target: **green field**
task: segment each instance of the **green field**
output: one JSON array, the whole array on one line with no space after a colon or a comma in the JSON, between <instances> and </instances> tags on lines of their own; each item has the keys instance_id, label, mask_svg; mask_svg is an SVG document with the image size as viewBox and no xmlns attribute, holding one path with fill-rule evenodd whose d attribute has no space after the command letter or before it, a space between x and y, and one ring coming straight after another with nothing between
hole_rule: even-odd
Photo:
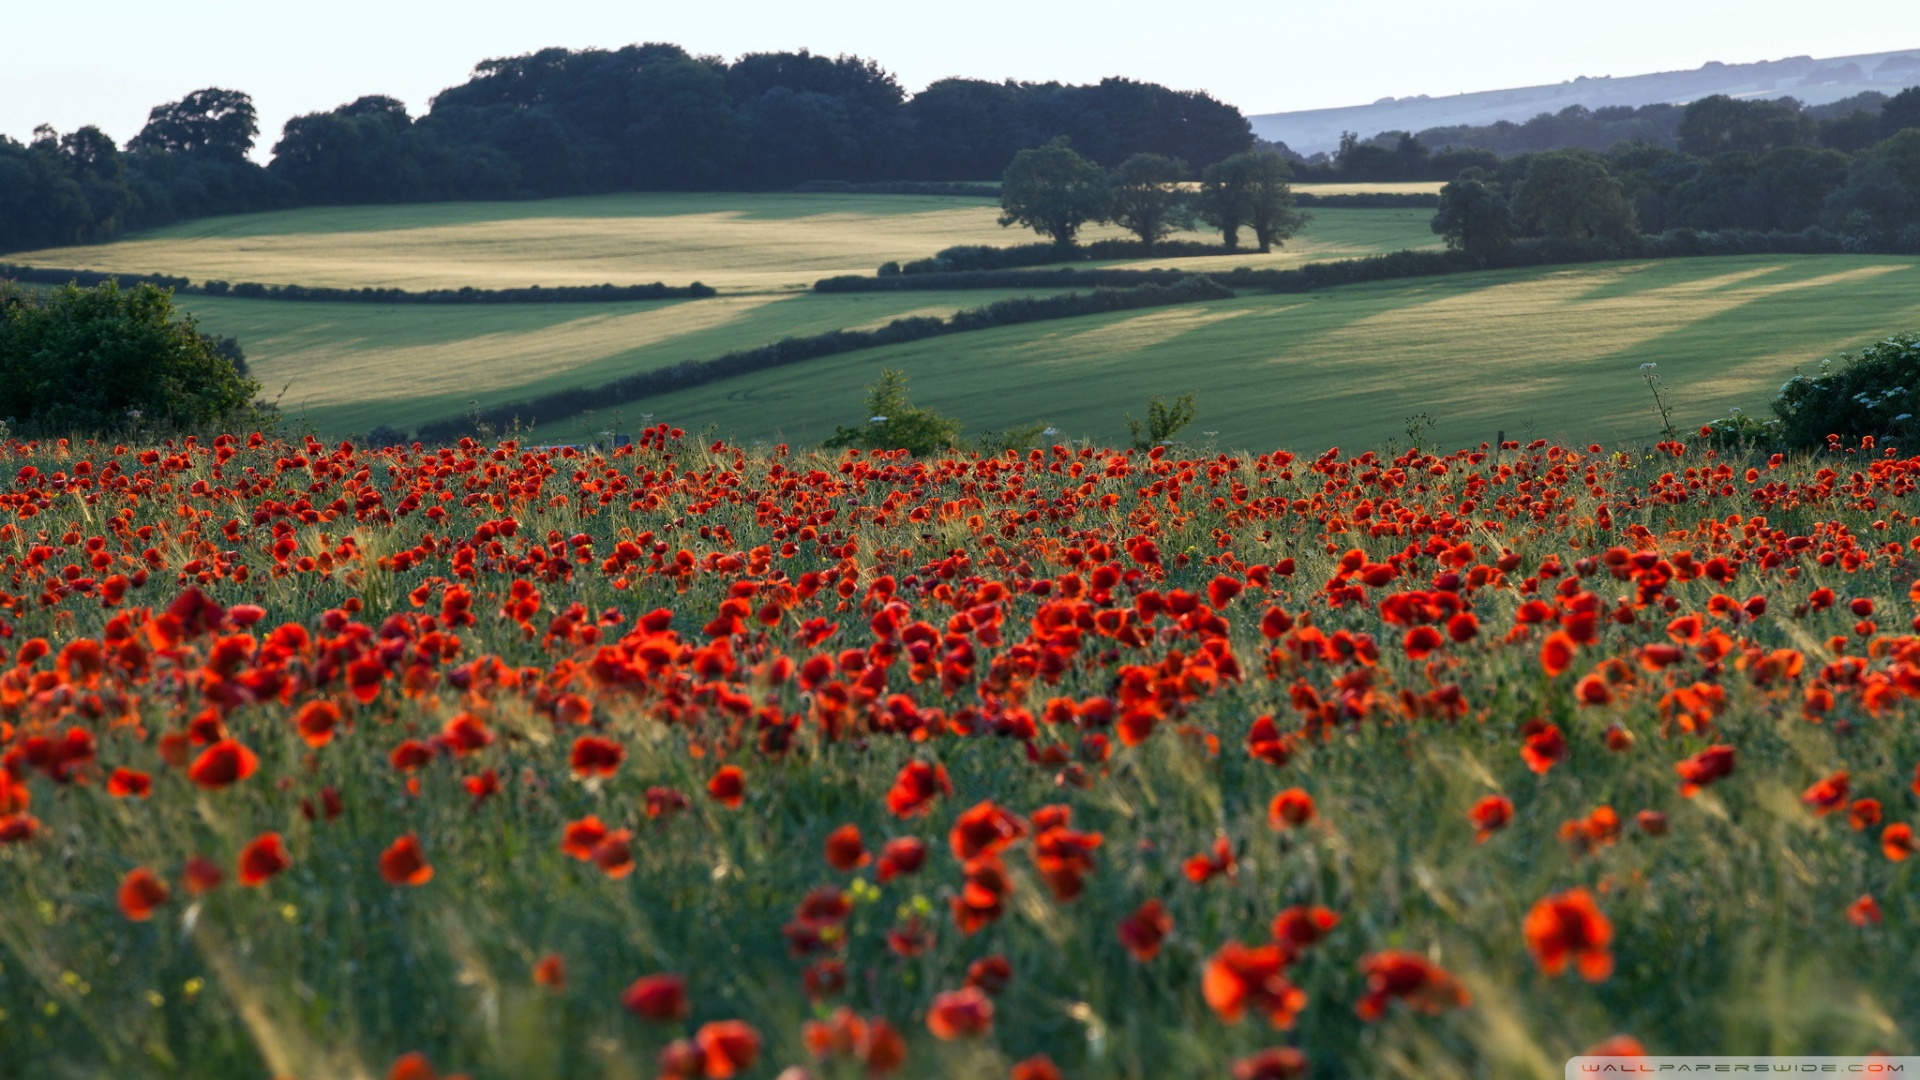
<instances>
[{"instance_id":1,"label":"green field","mask_svg":"<svg viewBox=\"0 0 1920 1080\"><path fill-rule=\"evenodd\" d=\"M486 288L700 281L731 292L794 289L835 274L870 273L883 262L927 257L950 245L1032 243L1034 233L997 226L997 206L988 200L956 197L765 194L627 194L537 201L319 208L205 219L143 233L116 243L22 253L8 257L19 264L132 273L164 273L192 278L335 287ZM1320 210L1302 235L1277 254L1236 259L1235 265L1283 265L1436 244L1425 211ZM1088 240L1126 235L1117 229L1096 226L1085 233ZM1217 239L1217 234L1182 234L1186 239Z\"/></svg>"},{"instance_id":2,"label":"green field","mask_svg":"<svg viewBox=\"0 0 1920 1080\"><path fill-rule=\"evenodd\" d=\"M751 294L704 300L612 304L374 305L189 298L187 305L206 330L240 339L267 398L276 399L294 426L336 435L359 433L384 423L405 429L468 410L471 402L487 405L611 379L640 370L711 357L789 337L878 324L909 315L940 315L989 302L1003 294L975 292L923 292L896 294ZM617 414L633 426L650 407L644 405Z\"/></svg>"},{"instance_id":3,"label":"green field","mask_svg":"<svg viewBox=\"0 0 1920 1080\"><path fill-rule=\"evenodd\" d=\"M846 355L650 399L645 410L692 430L708 426L740 438L810 442L858 418L861 390L885 366L908 373L916 402L962 419L973 432L1045 420L1068 434L1107 443L1125 438L1124 413L1140 414L1152 394L1197 393L1200 417L1185 437L1226 447L1359 447L1404 438L1404 418L1424 412L1435 420L1432 436L1447 446L1529 434L1603 440L1653 437L1660 426L1637 367L1653 361L1669 385L1677 424L1696 425L1736 407L1762 414L1773 391L1795 366L1920 324L1920 260L1861 256L1711 258L1462 275L1286 296L1249 295L1227 302L1003 328Z\"/></svg>"}]
</instances>

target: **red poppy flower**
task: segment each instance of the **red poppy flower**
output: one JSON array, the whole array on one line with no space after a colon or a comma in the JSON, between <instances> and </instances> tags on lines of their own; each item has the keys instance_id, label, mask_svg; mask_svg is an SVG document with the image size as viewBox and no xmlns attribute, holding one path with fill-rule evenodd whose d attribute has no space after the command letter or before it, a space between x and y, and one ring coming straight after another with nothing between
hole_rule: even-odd
<instances>
[{"instance_id":1,"label":"red poppy flower","mask_svg":"<svg viewBox=\"0 0 1920 1080\"><path fill-rule=\"evenodd\" d=\"M1584 706L1603 706L1609 704L1613 699L1612 689L1600 675L1591 673L1578 680L1575 689L1576 699Z\"/></svg>"},{"instance_id":2,"label":"red poppy flower","mask_svg":"<svg viewBox=\"0 0 1920 1080\"><path fill-rule=\"evenodd\" d=\"M625 750L622 745L612 740L595 736L582 736L575 741L570 754L570 767L575 774L583 778L613 776L625 758Z\"/></svg>"},{"instance_id":3,"label":"red poppy flower","mask_svg":"<svg viewBox=\"0 0 1920 1080\"><path fill-rule=\"evenodd\" d=\"M1881 924L1883 917L1882 911L1876 900L1869 894L1860 897L1847 907L1847 915L1849 922L1858 927Z\"/></svg>"},{"instance_id":4,"label":"red poppy flower","mask_svg":"<svg viewBox=\"0 0 1920 1080\"><path fill-rule=\"evenodd\" d=\"M900 875L916 873L923 866L927 855L925 842L913 837L904 837L888 841L883 847L876 869L876 876L881 883L885 883Z\"/></svg>"},{"instance_id":5,"label":"red poppy flower","mask_svg":"<svg viewBox=\"0 0 1920 1080\"><path fill-rule=\"evenodd\" d=\"M449 719L442 729L441 736L444 743L456 756L462 756L480 751L491 745L494 740L493 734L480 719L467 712L462 712Z\"/></svg>"},{"instance_id":6,"label":"red poppy flower","mask_svg":"<svg viewBox=\"0 0 1920 1080\"><path fill-rule=\"evenodd\" d=\"M1156 957L1163 942L1173 928L1173 921L1158 899L1149 899L1119 924L1118 935L1123 946L1137 961L1148 962Z\"/></svg>"},{"instance_id":7,"label":"red poppy flower","mask_svg":"<svg viewBox=\"0 0 1920 1080\"><path fill-rule=\"evenodd\" d=\"M40 829L40 822L28 813L20 812L0 817L0 844L22 843L31 840Z\"/></svg>"},{"instance_id":8,"label":"red poppy flower","mask_svg":"<svg viewBox=\"0 0 1920 1080\"><path fill-rule=\"evenodd\" d=\"M1668 830L1668 820L1665 814L1657 811L1643 810L1636 814L1636 825L1645 833L1652 836L1664 836Z\"/></svg>"},{"instance_id":9,"label":"red poppy flower","mask_svg":"<svg viewBox=\"0 0 1920 1080\"><path fill-rule=\"evenodd\" d=\"M825 844L824 857L829 866L838 871L850 872L870 864L873 857L865 848L860 830L855 825L847 824L828 835Z\"/></svg>"},{"instance_id":10,"label":"red poppy flower","mask_svg":"<svg viewBox=\"0 0 1920 1080\"><path fill-rule=\"evenodd\" d=\"M1811 809L1817 817L1823 817L1846 806L1850 793L1850 781L1848 771L1841 770L1810 786L1801 794L1801 801Z\"/></svg>"},{"instance_id":11,"label":"red poppy flower","mask_svg":"<svg viewBox=\"0 0 1920 1080\"><path fill-rule=\"evenodd\" d=\"M1331 910L1321 906L1295 905L1283 910L1272 922L1271 933L1276 943L1295 953L1321 940L1341 921L1339 915Z\"/></svg>"},{"instance_id":12,"label":"red poppy flower","mask_svg":"<svg viewBox=\"0 0 1920 1080\"><path fill-rule=\"evenodd\" d=\"M253 775L259 764L257 756L245 746L232 739L223 739L204 750L189 768L189 778L197 785L211 789L220 789Z\"/></svg>"},{"instance_id":13,"label":"red poppy flower","mask_svg":"<svg viewBox=\"0 0 1920 1080\"><path fill-rule=\"evenodd\" d=\"M1233 1080L1294 1080L1309 1075L1310 1061L1302 1051L1289 1047L1267 1049L1237 1060L1232 1065Z\"/></svg>"},{"instance_id":14,"label":"red poppy flower","mask_svg":"<svg viewBox=\"0 0 1920 1080\"><path fill-rule=\"evenodd\" d=\"M980 988L969 986L956 991L943 992L936 995L928 1010L926 1022L930 1032L938 1039L948 1040L985 1035L991 1031L994 1009L990 999Z\"/></svg>"},{"instance_id":15,"label":"red poppy flower","mask_svg":"<svg viewBox=\"0 0 1920 1080\"><path fill-rule=\"evenodd\" d=\"M1681 791L1682 797L1691 797L1701 789L1733 773L1735 766L1735 750L1732 746L1716 745L1708 748L1676 764L1675 769L1683 781Z\"/></svg>"},{"instance_id":16,"label":"red poppy flower","mask_svg":"<svg viewBox=\"0 0 1920 1080\"><path fill-rule=\"evenodd\" d=\"M202 895L216 889L224 879L224 873L217 864L201 856L192 856L186 860L182 872L183 884L190 895Z\"/></svg>"},{"instance_id":17,"label":"red poppy flower","mask_svg":"<svg viewBox=\"0 0 1920 1080\"><path fill-rule=\"evenodd\" d=\"M562 851L580 861L592 860L595 846L608 835L609 829L593 814L569 824L564 829L561 845Z\"/></svg>"},{"instance_id":18,"label":"red poppy flower","mask_svg":"<svg viewBox=\"0 0 1920 1080\"><path fill-rule=\"evenodd\" d=\"M1317 814L1313 798L1301 788L1295 787L1283 791L1275 796L1269 805L1269 826L1276 829L1301 827L1312 821Z\"/></svg>"},{"instance_id":19,"label":"red poppy flower","mask_svg":"<svg viewBox=\"0 0 1920 1080\"><path fill-rule=\"evenodd\" d=\"M267 832L254 839L243 848L237 860L238 879L243 886L253 887L261 885L292 865L291 859L278 832Z\"/></svg>"},{"instance_id":20,"label":"red poppy flower","mask_svg":"<svg viewBox=\"0 0 1920 1080\"><path fill-rule=\"evenodd\" d=\"M1488 795L1479 800L1469 811L1469 818L1476 828L1475 843L1484 843L1496 832L1506 827L1512 819L1514 808L1510 799L1500 795Z\"/></svg>"},{"instance_id":21,"label":"red poppy flower","mask_svg":"<svg viewBox=\"0 0 1920 1080\"><path fill-rule=\"evenodd\" d=\"M1263 714L1254 721L1247 736L1248 753L1254 758L1276 766L1285 766L1293 753L1294 739L1281 733L1272 716Z\"/></svg>"},{"instance_id":22,"label":"red poppy flower","mask_svg":"<svg viewBox=\"0 0 1920 1080\"><path fill-rule=\"evenodd\" d=\"M1639 1040L1629 1035L1620 1034L1612 1036L1585 1050L1581 1056L1588 1057L1640 1058L1647 1056L1645 1049Z\"/></svg>"},{"instance_id":23,"label":"red poppy flower","mask_svg":"<svg viewBox=\"0 0 1920 1080\"><path fill-rule=\"evenodd\" d=\"M1848 808L1848 818L1850 826L1856 831L1864 831L1879 823L1882 818L1882 805L1877 799L1865 798L1854 801Z\"/></svg>"},{"instance_id":24,"label":"red poppy flower","mask_svg":"<svg viewBox=\"0 0 1920 1080\"><path fill-rule=\"evenodd\" d=\"M123 877L117 895L118 903L125 917L133 921L145 921L151 918L155 911L169 900L170 893L166 885L147 867L136 867Z\"/></svg>"},{"instance_id":25,"label":"red poppy flower","mask_svg":"<svg viewBox=\"0 0 1920 1080\"><path fill-rule=\"evenodd\" d=\"M426 859L416 835L410 833L400 837L387 847L380 857L379 866L382 877L389 884L395 886L418 886L427 883L433 876L433 869Z\"/></svg>"},{"instance_id":26,"label":"red poppy flower","mask_svg":"<svg viewBox=\"0 0 1920 1080\"><path fill-rule=\"evenodd\" d=\"M1238 1023L1249 1009L1267 1018L1274 1028L1290 1028L1296 1015L1307 1003L1306 995L1286 979L1285 971L1289 956L1283 948L1273 945L1251 948L1230 940L1208 961L1203 974L1203 997L1224 1023Z\"/></svg>"},{"instance_id":27,"label":"red poppy flower","mask_svg":"<svg viewBox=\"0 0 1920 1080\"><path fill-rule=\"evenodd\" d=\"M755 1029L740 1020L728 1020L708 1023L702 1026L695 1035L694 1042L704 1057L703 1075L711 1080L726 1080L752 1068L759 1055L760 1039Z\"/></svg>"},{"instance_id":28,"label":"red poppy flower","mask_svg":"<svg viewBox=\"0 0 1920 1080\"><path fill-rule=\"evenodd\" d=\"M1611 922L1598 908L1588 890L1577 888L1567 892L1546 897L1535 904L1525 919L1523 933L1527 944L1545 974L1556 978L1573 962L1584 978L1595 983L1606 979L1613 970L1613 958L1608 948L1613 934Z\"/></svg>"},{"instance_id":29,"label":"red poppy flower","mask_svg":"<svg viewBox=\"0 0 1920 1080\"><path fill-rule=\"evenodd\" d=\"M1012 1066L1009 1075L1009 1080L1064 1080L1063 1074L1046 1054L1040 1054L1020 1061Z\"/></svg>"},{"instance_id":30,"label":"red poppy flower","mask_svg":"<svg viewBox=\"0 0 1920 1080\"><path fill-rule=\"evenodd\" d=\"M1230 843L1225 837L1217 837L1210 854L1197 854L1188 858L1183 865L1184 871L1189 880L1197 884L1203 884L1217 876L1231 876L1237 872L1237 861Z\"/></svg>"},{"instance_id":31,"label":"red poppy flower","mask_svg":"<svg viewBox=\"0 0 1920 1080\"><path fill-rule=\"evenodd\" d=\"M952 795L953 787L943 766L915 760L905 763L887 795L887 804L890 812L899 817L909 817L930 811L932 799L940 795Z\"/></svg>"},{"instance_id":32,"label":"red poppy flower","mask_svg":"<svg viewBox=\"0 0 1920 1080\"><path fill-rule=\"evenodd\" d=\"M1356 1004L1356 1013L1363 1020L1373 1022L1381 1019L1392 1001L1399 1000L1415 1011L1435 1015L1450 1009L1467 1007L1471 1002L1471 995L1449 973L1419 953L1399 950L1387 950L1363 956L1359 964L1367 983L1367 991Z\"/></svg>"},{"instance_id":33,"label":"red poppy flower","mask_svg":"<svg viewBox=\"0 0 1920 1080\"><path fill-rule=\"evenodd\" d=\"M1917 846L1912 828L1903 822L1887 826L1882 832L1881 841L1882 850L1886 858L1892 861L1903 861L1916 852Z\"/></svg>"},{"instance_id":34,"label":"red poppy flower","mask_svg":"<svg viewBox=\"0 0 1920 1080\"><path fill-rule=\"evenodd\" d=\"M967 986L977 987L989 995L999 995L1012 980L1013 972L1009 961L1003 956L995 954L979 959L970 964L964 981Z\"/></svg>"},{"instance_id":35,"label":"red poppy flower","mask_svg":"<svg viewBox=\"0 0 1920 1080\"><path fill-rule=\"evenodd\" d=\"M316 748L326 745L334 736L335 729L343 720L342 710L333 701L317 700L305 704L294 716L294 725L304 741Z\"/></svg>"},{"instance_id":36,"label":"red poppy flower","mask_svg":"<svg viewBox=\"0 0 1920 1080\"><path fill-rule=\"evenodd\" d=\"M951 848L956 859L965 862L1000 852L1027 833L1028 825L1023 819L988 800L981 802L963 813L952 828L949 837Z\"/></svg>"},{"instance_id":37,"label":"red poppy flower","mask_svg":"<svg viewBox=\"0 0 1920 1080\"><path fill-rule=\"evenodd\" d=\"M746 786L744 774L737 766L728 765L721 768L710 779L707 785L707 790L710 797L731 809L736 809L744 803Z\"/></svg>"},{"instance_id":38,"label":"red poppy flower","mask_svg":"<svg viewBox=\"0 0 1920 1080\"><path fill-rule=\"evenodd\" d=\"M151 791L151 777L146 773L124 768L116 768L110 776L107 789L109 794L115 798L126 798L130 797L147 798Z\"/></svg>"},{"instance_id":39,"label":"red poppy flower","mask_svg":"<svg viewBox=\"0 0 1920 1080\"><path fill-rule=\"evenodd\" d=\"M1575 655L1576 645L1572 638L1564 631L1556 631L1545 639L1540 652L1540 662L1543 672L1550 677L1557 677L1567 671L1571 666Z\"/></svg>"},{"instance_id":40,"label":"red poppy flower","mask_svg":"<svg viewBox=\"0 0 1920 1080\"><path fill-rule=\"evenodd\" d=\"M1564 735L1557 725L1548 724L1535 720L1523 726L1524 741L1521 750L1521 756L1530 770L1537 774L1545 774L1566 757L1568 749Z\"/></svg>"},{"instance_id":41,"label":"red poppy flower","mask_svg":"<svg viewBox=\"0 0 1920 1080\"><path fill-rule=\"evenodd\" d=\"M624 878L633 872L635 865L631 851L632 830L620 829L609 832L594 845L591 852L591 859L608 878L616 880Z\"/></svg>"},{"instance_id":42,"label":"red poppy flower","mask_svg":"<svg viewBox=\"0 0 1920 1080\"><path fill-rule=\"evenodd\" d=\"M532 976L535 985L557 993L564 991L567 983L567 973L563 957L555 952L544 956L534 965Z\"/></svg>"},{"instance_id":43,"label":"red poppy flower","mask_svg":"<svg viewBox=\"0 0 1920 1080\"><path fill-rule=\"evenodd\" d=\"M683 811L691 807L691 799L685 793L669 788L656 786L648 788L645 795L646 813L651 820Z\"/></svg>"},{"instance_id":44,"label":"red poppy flower","mask_svg":"<svg viewBox=\"0 0 1920 1080\"><path fill-rule=\"evenodd\" d=\"M691 1011L682 976L667 974L657 974L639 978L624 991L621 1000L622 1006L639 1018L657 1022L668 1022L684 1019Z\"/></svg>"}]
</instances>

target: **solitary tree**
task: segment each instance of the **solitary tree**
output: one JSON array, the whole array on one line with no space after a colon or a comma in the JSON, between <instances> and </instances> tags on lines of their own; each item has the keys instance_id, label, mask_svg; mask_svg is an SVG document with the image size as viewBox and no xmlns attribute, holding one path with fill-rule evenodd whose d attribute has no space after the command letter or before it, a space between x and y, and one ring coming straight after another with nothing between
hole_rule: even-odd
<instances>
[{"instance_id":1,"label":"solitary tree","mask_svg":"<svg viewBox=\"0 0 1920 1080\"><path fill-rule=\"evenodd\" d=\"M1058 246L1071 246L1083 225L1108 219L1112 195L1104 169L1071 149L1067 137L1057 137L1043 147L1023 150L1016 154L1003 175L1000 224L1004 227L1019 224L1052 238Z\"/></svg>"},{"instance_id":2,"label":"solitary tree","mask_svg":"<svg viewBox=\"0 0 1920 1080\"><path fill-rule=\"evenodd\" d=\"M1431 223L1432 232L1445 238L1448 247L1482 258L1512 243L1517 231L1507 199L1497 186L1489 183L1476 168L1444 186L1440 193L1439 208Z\"/></svg>"},{"instance_id":3,"label":"solitary tree","mask_svg":"<svg viewBox=\"0 0 1920 1080\"><path fill-rule=\"evenodd\" d=\"M128 150L190 155L201 154L215 158L235 160L243 159L252 149L258 133L257 114L250 97L242 92L208 87L194 92L179 100L154 107L145 126L128 144Z\"/></svg>"},{"instance_id":4,"label":"solitary tree","mask_svg":"<svg viewBox=\"0 0 1920 1080\"><path fill-rule=\"evenodd\" d=\"M1290 170L1284 158L1272 153L1249 151L1231 156L1203 171L1200 211L1203 219L1220 230L1228 247L1236 247L1240 228L1252 230L1259 251L1264 253L1297 233L1309 217L1295 209L1289 184Z\"/></svg>"},{"instance_id":5,"label":"solitary tree","mask_svg":"<svg viewBox=\"0 0 1920 1080\"><path fill-rule=\"evenodd\" d=\"M1611 175L1598 157L1586 151L1552 151L1534 156L1513 197L1513 214L1519 224L1531 234L1572 239L1625 239L1635 232L1634 214L1619 181Z\"/></svg>"},{"instance_id":6,"label":"solitary tree","mask_svg":"<svg viewBox=\"0 0 1920 1080\"><path fill-rule=\"evenodd\" d=\"M1129 157L1115 170L1111 183L1112 198L1111 221L1136 235L1149 248L1181 225L1190 222L1190 211L1185 213L1184 199L1178 185L1186 174L1185 162L1159 154L1139 153Z\"/></svg>"}]
</instances>

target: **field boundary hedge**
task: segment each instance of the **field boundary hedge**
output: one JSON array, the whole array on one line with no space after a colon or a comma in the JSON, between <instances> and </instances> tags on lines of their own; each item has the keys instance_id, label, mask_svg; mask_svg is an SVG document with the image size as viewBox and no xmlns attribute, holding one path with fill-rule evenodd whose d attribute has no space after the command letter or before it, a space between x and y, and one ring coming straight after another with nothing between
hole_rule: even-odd
<instances>
[{"instance_id":1,"label":"field boundary hedge","mask_svg":"<svg viewBox=\"0 0 1920 1080\"><path fill-rule=\"evenodd\" d=\"M1305 265L1285 270L1238 268L1228 271L1135 270L1131 269L985 270L871 276L849 275L823 279L812 286L815 292L836 293L1041 287L1086 283L1115 287L1163 282L1170 274L1201 273L1229 287L1261 289L1277 293L1297 293L1344 285L1488 270L1626 260L1762 254L1818 254L1865 253L1846 238L1815 227L1798 233L1672 231L1620 241L1575 241L1552 238L1523 240L1486 257L1450 250L1409 250Z\"/></svg>"},{"instance_id":2,"label":"field boundary hedge","mask_svg":"<svg viewBox=\"0 0 1920 1080\"><path fill-rule=\"evenodd\" d=\"M793 187L792 192L798 194L858 194L960 196L998 199L1001 194L1000 184L953 181L887 181L865 182L833 181L808 181Z\"/></svg>"},{"instance_id":3,"label":"field boundary hedge","mask_svg":"<svg viewBox=\"0 0 1920 1080\"><path fill-rule=\"evenodd\" d=\"M612 405L625 404L659 394L704 385L732 377L870 348L908 343L951 334L1086 315L1234 298L1234 291L1207 277L1187 274L1168 282L1047 297L1016 297L956 313L946 318L920 316L897 319L873 330L834 330L823 334L790 338L706 360L693 360L637 373L596 386L572 389L498 405L466 415L427 422L418 429L418 440L429 443L449 442L476 433L482 425L498 429L514 424L530 425Z\"/></svg>"},{"instance_id":4,"label":"field boundary hedge","mask_svg":"<svg viewBox=\"0 0 1920 1080\"><path fill-rule=\"evenodd\" d=\"M1300 208L1351 209L1439 209L1439 195L1435 193L1397 192L1368 192L1321 194L1297 191L1293 193L1295 205Z\"/></svg>"},{"instance_id":5,"label":"field boundary hedge","mask_svg":"<svg viewBox=\"0 0 1920 1080\"><path fill-rule=\"evenodd\" d=\"M622 286L611 285L477 289L472 287L415 291L393 288L368 288L350 289L296 285L270 285L210 280L196 285L188 278L157 274L129 274L24 266L0 263L0 279L33 284L96 286L112 280L124 289L147 283L183 295L289 301L404 304L578 303L710 298L718 291L697 281L687 286L670 286L662 283Z\"/></svg>"}]
</instances>

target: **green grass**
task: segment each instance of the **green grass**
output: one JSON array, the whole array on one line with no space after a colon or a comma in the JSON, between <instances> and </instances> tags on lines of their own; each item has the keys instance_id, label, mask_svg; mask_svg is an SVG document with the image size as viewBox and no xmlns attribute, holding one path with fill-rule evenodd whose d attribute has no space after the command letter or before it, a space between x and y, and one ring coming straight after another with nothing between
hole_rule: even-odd
<instances>
[{"instance_id":1,"label":"green grass","mask_svg":"<svg viewBox=\"0 0 1920 1080\"><path fill-rule=\"evenodd\" d=\"M184 301L206 331L240 339L267 398L277 400L293 425L335 436L360 433L383 423L409 430L427 421L465 412L474 400L484 406L608 380L639 370L713 357L791 336L870 326L908 315L942 315L1000 298L1000 293L936 292L856 295L763 294L649 303L455 306L330 304L191 298ZM643 403L585 423L632 428L651 407Z\"/></svg>"},{"instance_id":2,"label":"green grass","mask_svg":"<svg viewBox=\"0 0 1920 1080\"><path fill-rule=\"evenodd\" d=\"M1920 323L1920 275L1912 258L1824 256L1715 258L1472 274L1287 296L1247 295L1233 301L1005 328L846 355L650 399L645 410L693 430L710 425L733 437L809 442L858 417L862 390L885 367L909 374L915 401L961 419L974 432L1044 419L1069 435L1111 441L1125 438L1124 413L1142 414L1149 395L1196 392L1200 417L1184 437L1231 447L1365 446L1404 436L1404 418L1423 412L1435 419L1432 437L1447 445L1490 441L1497 431L1604 440L1652 437L1660 427L1638 365L1657 362L1682 428L1724 415L1730 406L1763 413L1773 390L1797 366Z\"/></svg>"},{"instance_id":3,"label":"green grass","mask_svg":"<svg viewBox=\"0 0 1920 1080\"><path fill-rule=\"evenodd\" d=\"M997 226L997 207L987 200L952 197L761 194L627 194L524 202L440 204L307 209L206 219L143 233L112 244L21 253L9 258L21 264L132 273L162 272L191 278L340 287L515 287L700 281L727 291L803 288L823 276L871 272L884 261L923 258L951 245L1030 243L1034 234ZM1291 262L1433 244L1425 212L1319 210L1307 232L1282 255ZM1088 240L1125 235L1115 228L1089 229Z\"/></svg>"}]
</instances>

